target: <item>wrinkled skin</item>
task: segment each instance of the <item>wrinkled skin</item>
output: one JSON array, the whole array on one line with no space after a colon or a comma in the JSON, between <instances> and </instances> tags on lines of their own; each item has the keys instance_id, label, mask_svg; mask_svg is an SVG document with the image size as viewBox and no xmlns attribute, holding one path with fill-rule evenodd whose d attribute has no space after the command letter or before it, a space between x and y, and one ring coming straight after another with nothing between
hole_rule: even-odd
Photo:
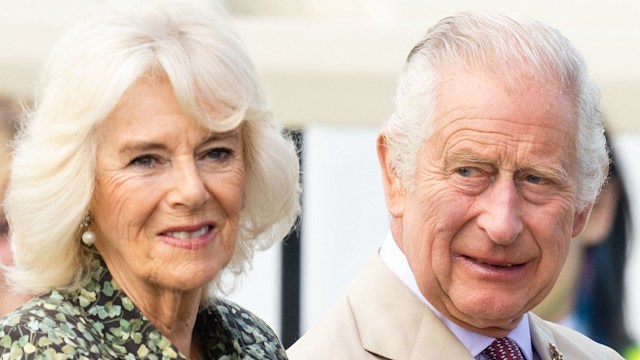
<instances>
[{"instance_id":1,"label":"wrinkled skin","mask_svg":"<svg viewBox=\"0 0 640 360\"><path fill-rule=\"evenodd\" d=\"M443 315L467 329L492 337L503 337L517 325L523 314L540 302L550 291L563 265L572 238L581 232L591 208L577 209L575 205L578 178L575 145L577 131L575 111L570 97L549 84L535 83L524 77L517 91L507 90L496 77L466 73L450 73L443 82L436 102L434 132L418 152L413 190L407 190L395 174L389 161L383 133L377 141L388 207L392 217L392 230L394 238L405 254L422 294Z\"/></svg>"},{"instance_id":2,"label":"wrinkled skin","mask_svg":"<svg viewBox=\"0 0 640 360\"><path fill-rule=\"evenodd\" d=\"M96 246L117 282L132 300L154 324L188 355L191 335L203 287L215 278L230 261L236 245L240 214L243 204L245 172L242 140L240 128L221 134L200 127L181 110L169 82L160 77L151 79L143 77L131 86L110 116L102 124L97 151L96 186L90 212L93 218L91 227L96 235Z\"/></svg>"}]
</instances>

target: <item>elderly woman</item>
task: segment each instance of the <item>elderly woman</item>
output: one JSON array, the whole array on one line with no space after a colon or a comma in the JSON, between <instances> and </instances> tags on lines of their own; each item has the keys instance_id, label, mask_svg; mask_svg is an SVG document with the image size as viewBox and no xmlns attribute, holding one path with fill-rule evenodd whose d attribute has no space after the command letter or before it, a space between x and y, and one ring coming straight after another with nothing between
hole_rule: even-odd
<instances>
[{"instance_id":1,"label":"elderly woman","mask_svg":"<svg viewBox=\"0 0 640 360\"><path fill-rule=\"evenodd\" d=\"M17 145L6 203L15 262L7 274L14 287L42 295L2 319L0 353L27 358L81 358L276 359L287 358L281 344L267 324L237 305L213 296L224 274L240 275L249 265L255 249L265 249L288 233L299 211L298 164L294 145L274 122L253 67L223 14L178 3L138 0L119 8L102 9L58 42L45 68L41 91L36 94L36 107Z\"/></svg>"}]
</instances>

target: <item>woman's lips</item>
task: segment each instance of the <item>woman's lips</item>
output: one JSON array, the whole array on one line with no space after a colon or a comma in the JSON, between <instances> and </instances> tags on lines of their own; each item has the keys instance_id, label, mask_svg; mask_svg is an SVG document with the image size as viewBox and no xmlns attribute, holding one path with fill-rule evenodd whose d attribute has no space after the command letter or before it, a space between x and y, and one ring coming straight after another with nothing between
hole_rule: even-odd
<instances>
[{"instance_id":1,"label":"woman's lips","mask_svg":"<svg viewBox=\"0 0 640 360\"><path fill-rule=\"evenodd\" d=\"M210 227L209 225L206 225L197 230L193 231L172 231L163 233L162 235L176 238L181 239L187 239L196 238L206 234L207 231L209 231Z\"/></svg>"},{"instance_id":2,"label":"woman's lips","mask_svg":"<svg viewBox=\"0 0 640 360\"><path fill-rule=\"evenodd\" d=\"M191 250L197 250L206 247L214 241L216 234L214 225L204 225L193 229L174 229L161 233L160 236L161 241L169 245L179 248Z\"/></svg>"}]
</instances>

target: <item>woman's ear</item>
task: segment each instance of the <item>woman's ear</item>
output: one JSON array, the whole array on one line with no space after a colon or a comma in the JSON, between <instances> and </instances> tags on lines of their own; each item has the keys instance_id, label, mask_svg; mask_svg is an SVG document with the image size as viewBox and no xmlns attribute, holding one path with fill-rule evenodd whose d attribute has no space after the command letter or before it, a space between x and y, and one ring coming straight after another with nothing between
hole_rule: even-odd
<instances>
[{"instance_id":1,"label":"woman's ear","mask_svg":"<svg viewBox=\"0 0 640 360\"><path fill-rule=\"evenodd\" d=\"M384 132L382 132L378 135L377 142L377 153L381 169L382 179L385 194L385 198L388 210L392 217L396 218L400 218L403 216L406 196L406 190L393 165L388 149Z\"/></svg>"}]
</instances>

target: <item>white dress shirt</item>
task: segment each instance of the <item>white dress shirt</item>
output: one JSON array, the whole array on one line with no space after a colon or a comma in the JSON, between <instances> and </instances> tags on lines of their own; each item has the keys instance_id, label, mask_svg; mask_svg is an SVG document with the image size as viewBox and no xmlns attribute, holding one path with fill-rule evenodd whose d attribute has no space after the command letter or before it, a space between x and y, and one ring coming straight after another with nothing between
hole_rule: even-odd
<instances>
[{"instance_id":1,"label":"white dress shirt","mask_svg":"<svg viewBox=\"0 0 640 360\"><path fill-rule=\"evenodd\" d=\"M405 256L392 237L391 233L389 233L380 249L379 254L383 262L418 298L432 310L455 335L473 356L478 360L488 359L480 353L492 343L495 339L468 330L454 323L445 317L428 302L419 290L416 281ZM525 314L517 327L508 334L509 338L515 341L520 348L526 360L534 359L529 326L528 315Z\"/></svg>"}]
</instances>

